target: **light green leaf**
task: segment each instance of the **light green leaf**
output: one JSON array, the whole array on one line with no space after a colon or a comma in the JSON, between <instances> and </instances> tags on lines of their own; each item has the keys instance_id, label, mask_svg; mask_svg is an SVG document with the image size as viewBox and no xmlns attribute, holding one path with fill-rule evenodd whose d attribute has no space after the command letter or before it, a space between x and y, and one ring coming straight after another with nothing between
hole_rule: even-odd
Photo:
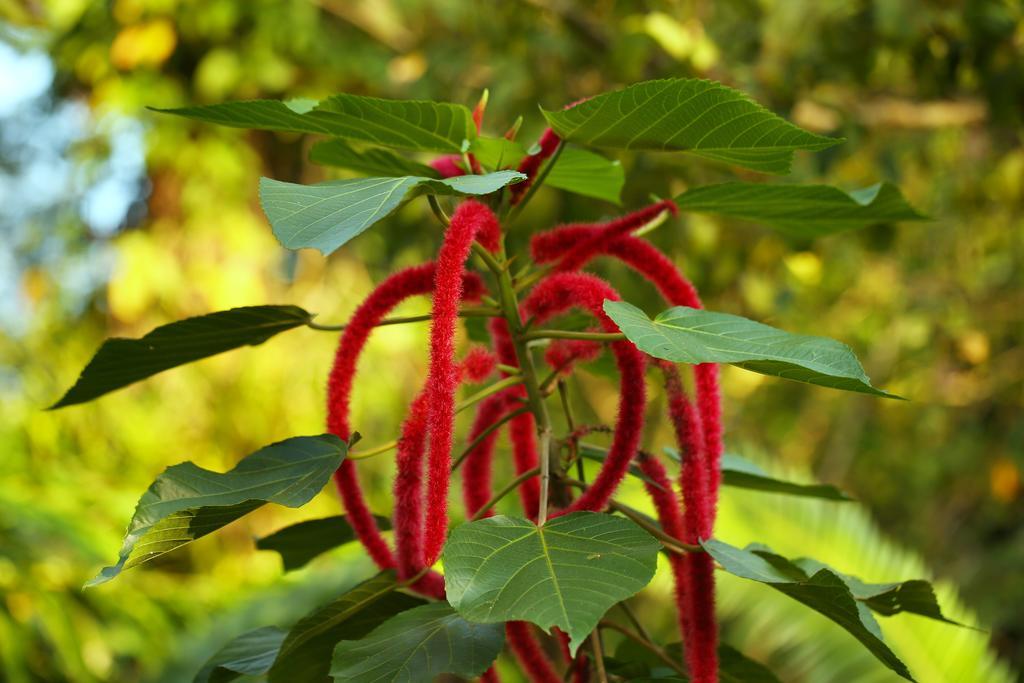
<instances>
[{"instance_id":1,"label":"light green leaf","mask_svg":"<svg viewBox=\"0 0 1024 683\"><path fill-rule=\"evenodd\" d=\"M294 508L305 504L320 491L340 464L347 451L346 443L331 434L307 437L294 437L263 448L242 459L235 468L226 473L213 472L187 462L167 468L142 496L130 523L116 564L103 569L87 586L101 584L115 577L123 570L136 566L212 532L269 502Z\"/></svg>"},{"instance_id":2,"label":"light green leaf","mask_svg":"<svg viewBox=\"0 0 1024 683\"><path fill-rule=\"evenodd\" d=\"M641 590L653 576L660 544L632 522L612 515L588 512L577 512L555 518L539 528L528 520L498 516L457 526L451 534L443 554L447 597L452 606L467 620L480 623L497 623L513 620L529 621L545 629L556 626L569 635L571 650L575 651L609 608Z\"/></svg>"},{"instance_id":3,"label":"light green leaf","mask_svg":"<svg viewBox=\"0 0 1024 683\"><path fill-rule=\"evenodd\" d=\"M402 612L376 628L363 639L356 641L342 641L335 647L330 674L335 680L350 683L429 683L442 674L452 674L468 679L478 676L489 668L504 646L504 626L500 624L480 624L468 622L458 615L447 602L437 602Z\"/></svg>"},{"instance_id":4,"label":"light green leaf","mask_svg":"<svg viewBox=\"0 0 1024 683\"><path fill-rule=\"evenodd\" d=\"M270 668L286 635L286 630L270 625L241 635L228 643L207 661L203 668L193 679L193 683L227 683L241 676L257 676L266 673Z\"/></svg>"},{"instance_id":5,"label":"light green leaf","mask_svg":"<svg viewBox=\"0 0 1024 683\"><path fill-rule=\"evenodd\" d=\"M329 604L316 610L295 624L282 644L277 658L269 672L268 683L328 683L332 651L340 641L360 639L395 615L423 604L422 600L396 591L397 586L394 573L388 570L356 586Z\"/></svg>"},{"instance_id":6,"label":"light green leaf","mask_svg":"<svg viewBox=\"0 0 1024 683\"><path fill-rule=\"evenodd\" d=\"M309 185L301 185L260 178L261 203L279 241L288 249L315 248L328 255L388 215L407 199L422 193L453 195L487 195L526 177L515 171L500 171L485 175L471 175L442 179L414 176L341 180Z\"/></svg>"},{"instance_id":7,"label":"light green leaf","mask_svg":"<svg viewBox=\"0 0 1024 683\"><path fill-rule=\"evenodd\" d=\"M389 177L408 176L439 177L438 173L431 167L406 158L387 149L372 147L358 150L342 139L334 139L315 143L310 152L310 160L318 164L343 168L375 176Z\"/></svg>"},{"instance_id":8,"label":"light green leaf","mask_svg":"<svg viewBox=\"0 0 1024 683\"><path fill-rule=\"evenodd\" d=\"M788 560L756 546L741 549L711 538L700 543L727 572L737 576L764 583L817 611L837 623L859 640L874 656L896 673L909 680L914 680L907 668L885 643L878 625L867 606L857 600L842 577L828 568L822 568L810 575Z\"/></svg>"},{"instance_id":9,"label":"light green leaf","mask_svg":"<svg viewBox=\"0 0 1024 683\"><path fill-rule=\"evenodd\" d=\"M252 306L237 308L182 320L159 327L139 339L107 339L85 368L76 382L51 409L85 402L168 369L246 345L258 345L278 333L307 324L314 316L296 306Z\"/></svg>"},{"instance_id":10,"label":"light green leaf","mask_svg":"<svg viewBox=\"0 0 1024 683\"><path fill-rule=\"evenodd\" d=\"M473 141L470 151L484 167L493 170L499 170L505 168L515 168L526 154L526 149L518 142L501 138L479 136Z\"/></svg>"},{"instance_id":11,"label":"light green leaf","mask_svg":"<svg viewBox=\"0 0 1024 683\"><path fill-rule=\"evenodd\" d=\"M890 398L899 398L871 386L870 380L850 348L844 344L827 338L793 334L739 316L679 306L668 309L651 320L642 310L626 302L606 300L603 308L626 336L641 350L657 358L690 364L709 363L727 363L758 373L832 388Z\"/></svg>"},{"instance_id":12,"label":"light green leaf","mask_svg":"<svg viewBox=\"0 0 1024 683\"><path fill-rule=\"evenodd\" d=\"M875 224L909 220L926 220L925 216L916 211L904 198L896 187L888 183L882 183L849 193L824 185L771 185L756 183L733 182L694 188L677 197L675 201L683 211L713 213L770 225L788 234L803 237L816 237Z\"/></svg>"},{"instance_id":13,"label":"light green leaf","mask_svg":"<svg viewBox=\"0 0 1024 683\"><path fill-rule=\"evenodd\" d=\"M170 109L156 109L156 111L232 127L318 134L344 138L404 149L456 153L461 152L464 141L472 141L477 135L470 111L462 105L424 101L392 100L344 94L328 97L311 109L309 100L289 103L269 100L244 101Z\"/></svg>"},{"instance_id":14,"label":"light green leaf","mask_svg":"<svg viewBox=\"0 0 1024 683\"><path fill-rule=\"evenodd\" d=\"M326 518L303 521L279 530L256 541L256 547L261 550L276 551L281 555L285 571L291 571L302 567L317 556L329 550L355 540L356 536L345 515L339 515ZM385 530L391 528L391 520L385 517L375 516L379 528Z\"/></svg>"},{"instance_id":15,"label":"light green leaf","mask_svg":"<svg viewBox=\"0 0 1024 683\"><path fill-rule=\"evenodd\" d=\"M669 151L685 151L702 157L768 173L788 173L794 150L820 150L838 144L841 140L824 137L802 130L755 103L744 94L715 82L696 79L667 79L639 83L621 90L596 96L565 110L543 112L551 127L565 140L605 148Z\"/></svg>"},{"instance_id":16,"label":"light green leaf","mask_svg":"<svg viewBox=\"0 0 1024 683\"><path fill-rule=\"evenodd\" d=\"M721 461L722 481L723 485L767 492L796 496L818 498L837 501L851 501L852 499L834 486L823 484L803 484L782 480L766 474L758 465L738 455L725 453ZM679 452L671 447L663 450L677 462L681 461Z\"/></svg>"}]
</instances>

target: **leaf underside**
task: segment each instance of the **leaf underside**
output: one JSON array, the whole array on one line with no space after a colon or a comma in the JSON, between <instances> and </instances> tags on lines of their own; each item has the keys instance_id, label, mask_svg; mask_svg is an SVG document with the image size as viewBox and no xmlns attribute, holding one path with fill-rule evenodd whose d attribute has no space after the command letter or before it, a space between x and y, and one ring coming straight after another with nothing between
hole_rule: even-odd
<instances>
[{"instance_id":1,"label":"leaf underside","mask_svg":"<svg viewBox=\"0 0 1024 683\"><path fill-rule=\"evenodd\" d=\"M242 634L228 643L207 661L203 668L193 679L193 683L227 683L241 676L258 676L267 672L271 666L286 635L286 630L271 625Z\"/></svg>"},{"instance_id":2,"label":"leaf underside","mask_svg":"<svg viewBox=\"0 0 1024 683\"><path fill-rule=\"evenodd\" d=\"M673 307L651 319L640 309L626 302L606 300L603 308L625 335L641 350L656 358L689 364L710 363L728 363L758 373L832 388L890 398L899 398L873 387L863 368L849 347L837 341L821 337L793 334L738 316L682 306Z\"/></svg>"},{"instance_id":3,"label":"leaf underside","mask_svg":"<svg viewBox=\"0 0 1024 683\"><path fill-rule=\"evenodd\" d=\"M304 521L281 529L256 541L256 549L274 551L280 553L285 571L292 571L302 567L319 555L332 549L356 540L356 535L344 514L331 517ZM380 516L375 516L378 528L386 530L391 528L391 519Z\"/></svg>"}]
</instances>

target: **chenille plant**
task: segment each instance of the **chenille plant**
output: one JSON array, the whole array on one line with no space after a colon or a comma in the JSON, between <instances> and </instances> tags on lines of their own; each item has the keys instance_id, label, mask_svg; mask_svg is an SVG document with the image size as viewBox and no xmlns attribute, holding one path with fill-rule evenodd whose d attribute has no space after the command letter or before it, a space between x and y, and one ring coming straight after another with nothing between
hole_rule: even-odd
<instances>
[{"instance_id":1,"label":"chenille plant","mask_svg":"<svg viewBox=\"0 0 1024 683\"><path fill-rule=\"evenodd\" d=\"M474 110L454 104L336 95L321 101L253 101L174 109L168 113L223 125L320 135L310 158L368 176L303 185L262 178L259 197L275 235L285 247L333 252L407 202L423 196L439 224L436 260L394 272L378 284L345 325L324 325L296 306L253 305L174 322L137 339L110 339L54 408L81 403L164 370L302 327L340 335L326 390L327 434L289 438L252 453L226 474L179 463L162 473L140 499L116 563L98 573L94 585L209 533L269 502L298 508L334 479L345 515L299 523L257 541L258 548L278 551L290 571L326 550L357 539L381 572L286 629L271 625L238 637L211 660L195 680L224 681L247 674L277 681L430 681L443 674L497 682L499 670L533 681L776 681L770 670L720 642L715 615L715 572L722 571L766 584L834 620L894 672L912 681L910 672L885 642L874 616L908 612L944 620L930 585L922 580L872 585L808 558L786 559L760 544L737 548L714 536L720 485L847 501L833 486L803 486L771 478L747 461L724 453L718 364L825 387L897 399L872 385L850 348L834 340L790 333L734 315L707 310L683 270L642 235L688 211L756 221L805 239L873 224L922 219L891 184L847 192L827 186L740 181L693 188L604 222L563 224L531 235L529 253L506 252L506 232L527 229L518 217L542 185L618 204L623 168L591 148L679 153L763 174L787 173L796 150L819 151L841 142L797 128L728 87L702 80L673 79L642 83L543 113L549 126L533 146L517 141L520 120L500 137L483 134L486 93ZM359 357L376 327L418 321L430 323L428 379L412 399L398 435L361 440L349 416ZM618 407L614 425L582 424L572 414L566 376L607 354L618 372ZM673 580L678 637L657 642L629 602L654 576L660 553ZM614 286L585 270L603 258L620 261L656 287L667 308L653 317L621 298ZM358 475L361 462L395 455L392 510L370 510ZM644 444L648 381L662 384L674 444ZM649 496L653 517L615 497L626 477L635 477ZM507 430L515 477L494 481L497 440ZM392 317L395 306L417 295L433 298L428 316ZM489 343L460 348L459 319L472 319ZM496 505L516 494L522 512L514 517L496 514ZM456 414L476 411L467 435L455 435ZM452 482L460 482L464 513L451 515ZM460 399L461 386L482 385Z\"/></svg>"}]
</instances>

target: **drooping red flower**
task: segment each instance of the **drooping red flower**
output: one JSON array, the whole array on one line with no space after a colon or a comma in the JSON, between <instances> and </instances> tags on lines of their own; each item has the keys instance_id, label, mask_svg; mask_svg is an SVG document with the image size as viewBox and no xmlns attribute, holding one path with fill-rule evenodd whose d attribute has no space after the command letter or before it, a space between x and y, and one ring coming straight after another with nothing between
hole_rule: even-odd
<instances>
[{"instance_id":1,"label":"drooping red flower","mask_svg":"<svg viewBox=\"0 0 1024 683\"><path fill-rule=\"evenodd\" d=\"M493 430L470 450L462 466L463 499L467 517L473 517L492 497L492 478L493 456L499 430ZM477 440L483 432L497 422L507 411L508 400L506 394L502 393L489 397L479 404L475 417L466 440L471 443ZM487 516L494 514L488 510Z\"/></svg>"},{"instance_id":2,"label":"drooping red flower","mask_svg":"<svg viewBox=\"0 0 1024 683\"><path fill-rule=\"evenodd\" d=\"M449 178L461 176L466 174L465 170L462 166L462 158L457 155L447 155L431 160L430 166L441 174L442 178Z\"/></svg>"},{"instance_id":3,"label":"drooping red flower","mask_svg":"<svg viewBox=\"0 0 1024 683\"><path fill-rule=\"evenodd\" d=\"M534 637L527 622L517 621L506 622L506 634L509 645L533 683L561 683L562 679L555 670Z\"/></svg>"},{"instance_id":4,"label":"drooping red flower","mask_svg":"<svg viewBox=\"0 0 1024 683\"><path fill-rule=\"evenodd\" d=\"M462 297L462 283L465 266L473 241L477 240L488 249L496 250L500 237L500 229L497 218L489 208L479 202L468 200L463 202L453 214L437 259L430 340L430 364L427 381L429 430L428 503L431 514L427 519L424 547L424 560L428 566L436 561L445 542L448 526L448 495L455 410L455 392L460 378L454 357L454 346L459 303Z\"/></svg>"},{"instance_id":5,"label":"drooping red flower","mask_svg":"<svg viewBox=\"0 0 1024 683\"><path fill-rule=\"evenodd\" d=\"M645 364L644 355L629 341L618 341L611 344L620 375L620 396L618 414L609 454L597 476L584 493L569 507L567 511L599 511L603 509L621 481L638 449L642 430L645 401L644 370ZM593 315L605 331L614 332L619 329L602 310L605 299L620 300L617 292L608 284L596 276L580 273L556 273L541 279L523 303L523 309L538 324L575 306Z\"/></svg>"},{"instance_id":6,"label":"drooping red flower","mask_svg":"<svg viewBox=\"0 0 1024 683\"><path fill-rule=\"evenodd\" d=\"M603 352L603 347L599 342L588 340L553 339L545 352L545 361L553 369L564 375L570 375L575 364L579 362L588 362L596 359Z\"/></svg>"},{"instance_id":7,"label":"drooping red flower","mask_svg":"<svg viewBox=\"0 0 1024 683\"><path fill-rule=\"evenodd\" d=\"M472 346L462 360L462 374L465 380L472 383L479 383L483 381L494 372L497 364L497 356L489 350L482 346Z\"/></svg>"},{"instance_id":8,"label":"drooping red flower","mask_svg":"<svg viewBox=\"0 0 1024 683\"><path fill-rule=\"evenodd\" d=\"M401 429L396 456L396 473L393 486L394 498L393 523L399 578L404 580L414 576L424 567L423 538L423 464L426 447L427 425L427 403L430 393L424 388L413 401Z\"/></svg>"},{"instance_id":9,"label":"drooping red flower","mask_svg":"<svg viewBox=\"0 0 1024 683\"><path fill-rule=\"evenodd\" d=\"M662 200L636 211L605 223L586 226L594 229L583 241L577 244L563 256L556 266L556 270L565 271L578 270L597 255L608 252L609 246L615 243L619 237L627 235L651 221L664 212L669 212L674 215L678 214L678 208L672 200Z\"/></svg>"}]
</instances>

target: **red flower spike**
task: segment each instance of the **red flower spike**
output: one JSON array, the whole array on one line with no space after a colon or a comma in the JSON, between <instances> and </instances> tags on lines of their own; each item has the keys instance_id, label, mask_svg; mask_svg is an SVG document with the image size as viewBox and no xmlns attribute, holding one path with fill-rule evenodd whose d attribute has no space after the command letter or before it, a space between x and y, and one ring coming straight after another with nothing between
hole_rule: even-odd
<instances>
[{"instance_id":1,"label":"red flower spike","mask_svg":"<svg viewBox=\"0 0 1024 683\"><path fill-rule=\"evenodd\" d=\"M455 391L460 379L454 359L454 345L459 303L462 296L462 279L472 243L475 238L488 248L496 248L500 237L500 228L496 217L491 210L479 202L467 200L460 205L452 217L438 256L433 301L430 343L430 365L427 379L429 435L428 504L431 514L427 520L424 544L424 559L427 567L435 562L445 542L448 526L448 512L447 505L454 423Z\"/></svg>"},{"instance_id":2,"label":"red flower spike","mask_svg":"<svg viewBox=\"0 0 1024 683\"><path fill-rule=\"evenodd\" d=\"M393 522L399 579L407 579L419 572L424 565L423 542L423 497L422 493L423 465L427 432L427 401L430 393L425 388L415 398L403 423L398 443L396 459L396 473L393 489L395 502L393 516Z\"/></svg>"},{"instance_id":3,"label":"red flower spike","mask_svg":"<svg viewBox=\"0 0 1024 683\"><path fill-rule=\"evenodd\" d=\"M599 357L603 349L600 343L589 340L576 340L556 339L551 341L545 352L545 361L553 370L557 370L562 375L570 375L574 365L579 362L587 362L592 361Z\"/></svg>"},{"instance_id":4,"label":"red flower spike","mask_svg":"<svg viewBox=\"0 0 1024 683\"><path fill-rule=\"evenodd\" d=\"M461 176L467 174L461 165L462 161L461 156L455 155L447 155L435 159L430 162L430 166L441 174L442 178L449 178Z\"/></svg>"},{"instance_id":5,"label":"red flower spike","mask_svg":"<svg viewBox=\"0 0 1024 683\"><path fill-rule=\"evenodd\" d=\"M433 289L435 266L431 262L396 272L381 282L358 308L341 336L328 381L327 394L327 430L347 441L351 435L349 420L351 394L358 359L374 327L400 303L409 297L430 293ZM395 568L395 560L381 534L362 494L355 467L354 461L345 459L335 473L335 482L345 507L349 523L375 563L382 569ZM479 298L484 289L482 281L476 274L468 274L463 283L465 293L470 300Z\"/></svg>"},{"instance_id":6,"label":"red flower spike","mask_svg":"<svg viewBox=\"0 0 1024 683\"><path fill-rule=\"evenodd\" d=\"M486 671L482 675L480 679L481 683L501 683L501 680L497 672L496 668L493 666Z\"/></svg>"},{"instance_id":7,"label":"red flower spike","mask_svg":"<svg viewBox=\"0 0 1024 683\"><path fill-rule=\"evenodd\" d=\"M597 476L585 492L566 511L599 511L603 509L628 470L629 464L637 451L642 431L645 400L644 372L645 356L629 341L620 341L612 344L620 375L620 396L618 416L609 453ZM609 285L595 276L579 273L556 273L541 280L523 303L524 309L538 324L575 306L590 312L600 323L604 330L613 332L619 330L603 311L603 303L605 299L620 300L617 292Z\"/></svg>"},{"instance_id":8,"label":"red flower spike","mask_svg":"<svg viewBox=\"0 0 1024 683\"><path fill-rule=\"evenodd\" d=\"M533 413L525 412L513 419L509 425L509 433L513 448L513 456L516 474L520 475L538 466L539 459L536 438L536 428ZM504 318L492 318L489 324L493 345L501 364L519 367L518 361L507 322ZM519 494L523 509L528 518L535 520L538 513L540 493L538 477L530 477L519 486ZM526 389L520 384L508 390L509 401L527 397Z\"/></svg>"},{"instance_id":9,"label":"red flower spike","mask_svg":"<svg viewBox=\"0 0 1024 683\"><path fill-rule=\"evenodd\" d=\"M474 516L492 497L492 475L493 455L499 430L493 430L468 453L462 467L462 477L463 497L467 518ZM503 393L489 397L479 404L476 414L467 438L467 442L473 442L488 428L500 419L507 409L507 394ZM486 516L494 514L489 511Z\"/></svg>"},{"instance_id":10,"label":"red flower spike","mask_svg":"<svg viewBox=\"0 0 1024 683\"><path fill-rule=\"evenodd\" d=\"M717 652L718 628L715 616L714 595L715 590L713 558L707 553L689 553L683 559L687 575L687 590L684 599L687 608L684 613L683 625L690 631L684 634L687 662L693 683L718 683L718 661Z\"/></svg>"},{"instance_id":11,"label":"red flower spike","mask_svg":"<svg viewBox=\"0 0 1024 683\"><path fill-rule=\"evenodd\" d=\"M556 672L533 635L527 622L517 621L506 622L506 633L508 644L528 675L533 683L562 683L562 678Z\"/></svg>"},{"instance_id":12,"label":"red flower spike","mask_svg":"<svg viewBox=\"0 0 1024 683\"><path fill-rule=\"evenodd\" d=\"M664 200L608 222L594 226L597 230L590 234L588 238L574 246L561 260L555 268L561 271L573 271L579 269L597 255L606 252L609 245L615 242L620 237L626 235L648 223L667 210L674 215L678 215L678 207L670 200Z\"/></svg>"},{"instance_id":13,"label":"red flower spike","mask_svg":"<svg viewBox=\"0 0 1024 683\"><path fill-rule=\"evenodd\" d=\"M510 186L510 196L511 204L515 205L520 201L534 181L542 163L553 155L562 139L550 128L546 128L538 141L539 151L535 154L528 155L522 159L517 170L526 175L527 179Z\"/></svg>"},{"instance_id":14,"label":"red flower spike","mask_svg":"<svg viewBox=\"0 0 1024 683\"><path fill-rule=\"evenodd\" d=\"M713 523L713 504L711 500L708 468L705 455L702 425L693 405L686 396L678 370L674 364L666 361L656 361L663 374L670 420L673 426L682 459L680 482L685 504L685 534L682 538L686 543L695 544L700 540L711 538Z\"/></svg>"},{"instance_id":15,"label":"red flower spike","mask_svg":"<svg viewBox=\"0 0 1024 683\"><path fill-rule=\"evenodd\" d=\"M467 353L462 362L462 373L465 380L472 383L480 383L493 373L497 364L497 357L490 351L482 346L473 346Z\"/></svg>"}]
</instances>

